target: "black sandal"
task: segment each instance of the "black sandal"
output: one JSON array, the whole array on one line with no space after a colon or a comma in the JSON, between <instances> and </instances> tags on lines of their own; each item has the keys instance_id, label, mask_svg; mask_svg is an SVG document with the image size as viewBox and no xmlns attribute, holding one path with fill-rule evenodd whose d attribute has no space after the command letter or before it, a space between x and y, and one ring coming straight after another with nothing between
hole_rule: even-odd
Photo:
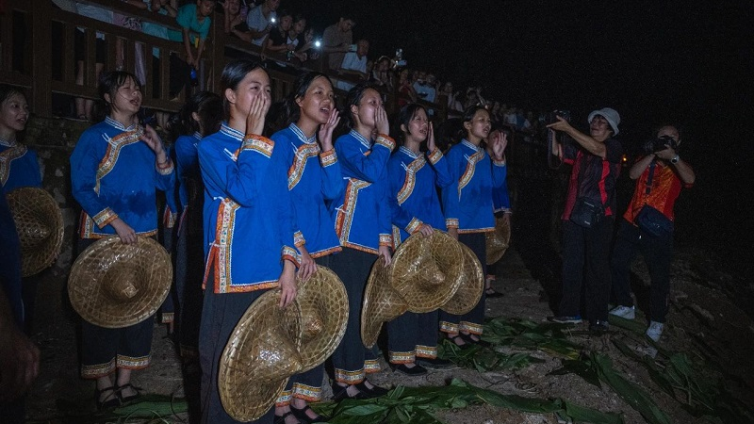
<instances>
[{"instance_id":1,"label":"black sandal","mask_svg":"<svg viewBox=\"0 0 754 424\"><path fill-rule=\"evenodd\" d=\"M497 298L502 297L505 295L503 293L496 291L494 288L490 287L486 289L485 290L485 294L487 298Z\"/></svg>"},{"instance_id":2,"label":"black sandal","mask_svg":"<svg viewBox=\"0 0 754 424\"><path fill-rule=\"evenodd\" d=\"M366 385L364 381L356 384L356 388L368 398L372 398L382 396L388 393L390 390L374 385L371 389Z\"/></svg>"},{"instance_id":3,"label":"black sandal","mask_svg":"<svg viewBox=\"0 0 754 424\"><path fill-rule=\"evenodd\" d=\"M329 418L318 414L312 410L312 409L308 404L303 408L296 408L291 403L290 407L292 414L303 424L309 424L313 423L326 422ZM307 412L311 410L315 414L315 418L308 417Z\"/></svg>"},{"instance_id":4,"label":"black sandal","mask_svg":"<svg viewBox=\"0 0 754 424\"><path fill-rule=\"evenodd\" d=\"M285 412L282 416L275 415L274 418L273 424L285 424L285 420L287 416L296 415L291 411L287 411L289 412ZM299 424L303 424L299 421L298 422Z\"/></svg>"},{"instance_id":5,"label":"black sandal","mask_svg":"<svg viewBox=\"0 0 754 424\"><path fill-rule=\"evenodd\" d=\"M95 388L95 399L98 410L108 409L120 406L121 402L117 389L113 386L110 386L100 390ZM108 400L104 401L100 401L100 396L108 391L112 391L112 398Z\"/></svg>"},{"instance_id":6,"label":"black sandal","mask_svg":"<svg viewBox=\"0 0 754 424\"><path fill-rule=\"evenodd\" d=\"M471 334L465 334L461 332L459 332L459 336L469 345L476 344L483 347L491 348L492 344L486 341L485 341L480 338L476 340L474 338L473 339Z\"/></svg>"},{"instance_id":7,"label":"black sandal","mask_svg":"<svg viewBox=\"0 0 754 424\"><path fill-rule=\"evenodd\" d=\"M132 385L130 382L122 386L118 386L115 390L117 397L120 399L121 403L126 403L136 399L141 396L140 392L143 389ZM136 394L128 396L122 396L122 389L130 388L134 390Z\"/></svg>"},{"instance_id":8,"label":"black sandal","mask_svg":"<svg viewBox=\"0 0 754 424\"><path fill-rule=\"evenodd\" d=\"M357 394L353 396L349 395L347 391L349 386L342 386L338 384L334 384L332 387L333 391L333 395L332 399L335 401L338 401L346 399L365 399L369 397L363 392L359 390Z\"/></svg>"}]
</instances>

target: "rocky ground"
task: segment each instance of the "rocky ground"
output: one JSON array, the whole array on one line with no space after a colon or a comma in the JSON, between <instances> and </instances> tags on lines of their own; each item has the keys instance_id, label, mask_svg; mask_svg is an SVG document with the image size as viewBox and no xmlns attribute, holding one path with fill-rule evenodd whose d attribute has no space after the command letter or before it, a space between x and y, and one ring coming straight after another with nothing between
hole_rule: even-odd
<instances>
[{"instance_id":1,"label":"rocky ground","mask_svg":"<svg viewBox=\"0 0 754 424\"><path fill-rule=\"evenodd\" d=\"M722 382L728 393L746 403L750 412L754 410L754 328L751 317L742 311L731 298L729 286L737 281L725 272L698 272L698 264L705 253L691 249L678 249L672 268L672 304L666 331L658 347L669 352L683 352L692 360L695 383ZM78 378L77 337L74 314L67 306L63 278L50 274L39 288L33 337L43 351L41 373L27 402L29 421L37 423L77 422L66 418L66 414L94 411L93 384ZM651 422L607 384L598 387L576 374L552 375L547 374L562 367L565 357L542 350L534 350L526 352L541 361L516 369L480 372L474 369L457 367L433 371L425 376L412 378L394 373L383 363L383 371L371 377L375 383L385 386L444 386L453 378L507 395L546 399L560 398L598 411L620 413L625 423ZM599 337L590 337L583 324L566 331L568 339L581 347L582 355L605 354L612 360L613 368L629 381L641 387L673 423L725 422L708 417L692 415L684 405L695 405L698 400L685 387L694 385L694 381L678 384L672 397L658 385L648 367L618 349L621 342L641 355L652 352L645 339L638 333L613 325L609 334ZM536 323L545 323L547 315L552 315L548 300L552 276L531 265L531 252L510 249L502 261L501 274L494 286L506 296L488 301L487 316L529 319ZM153 393L183 396L183 381L173 343L167 338L165 327L155 327L153 343L153 362L149 369L135 374L135 384ZM451 424L533 423L552 423L565 422L552 413L533 413L483 404L462 408L440 410L435 415L440 421ZM639 309L645 309L643 298L648 279L642 262L638 261L634 268ZM161 422L180 422L187 419L185 414L164 417ZM641 329L646 325L642 318L636 317ZM668 363L659 360L660 369Z\"/></svg>"}]
</instances>

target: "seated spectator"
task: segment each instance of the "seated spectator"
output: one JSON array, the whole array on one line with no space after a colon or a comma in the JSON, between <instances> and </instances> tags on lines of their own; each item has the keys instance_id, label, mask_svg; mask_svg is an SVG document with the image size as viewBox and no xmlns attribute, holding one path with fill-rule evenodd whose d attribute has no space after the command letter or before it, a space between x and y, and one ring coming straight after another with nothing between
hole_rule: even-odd
<instances>
[{"instance_id":1,"label":"seated spectator","mask_svg":"<svg viewBox=\"0 0 754 424\"><path fill-rule=\"evenodd\" d=\"M241 0L226 0L222 3L224 11L224 30L226 34L234 34L233 31L248 32L248 26L246 25L246 21L248 12L248 8L245 4L241 4Z\"/></svg>"},{"instance_id":2,"label":"seated spectator","mask_svg":"<svg viewBox=\"0 0 754 424\"><path fill-rule=\"evenodd\" d=\"M293 18L291 14L284 10L280 10L277 16L278 25L268 33L263 44L263 49L262 51L263 57L267 52L280 53L290 52L295 50L295 44L288 44L288 33L291 28Z\"/></svg>"},{"instance_id":3,"label":"seated spectator","mask_svg":"<svg viewBox=\"0 0 754 424\"><path fill-rule=\"evenodd\" d=\"M322 48L324 53L328 54L328 69L332 70L336 70L340 69L344 59L345 54L350 51L353 40L352 29L356 24L354 19L349 15L344 15L340 17L339 22L326 28L323 34Z\"/></svg>"},{"instance_id":4,"label":"seated spectator","mask_svg":"<svg viewBox=\"0 0 754 424\"><path fill-rule=\"evenodd\" d=\"M280 4L280 0L265 0L263 3L255 7L248 12L246 23L248 27L248 32L233 32L240 38L253 44L261 47L266 36L271 32L274 27L272 21L276 16L276 11Z\"/></svg>"},{"instance_id":5,"label":"seated spectator","mask_svg":"<svg viewBox=\"0 0 754 424\"><path fill-rule=\"evenodd\" d=\"M455 91L452 82L448 81L444 84L441 93L446 96L447 106L447 110L448 118L451 119L460 117L463 111L462 105L457 99L459 93Z\"/></svg>"},{"instance_id":6,"label":"seated spectator","mask_svg":"<svg viewBox=\"0 0 754 424\"><path fill-rule=\"evenodd\" d=\"M417 99L417 95L411 83L409 76L409 71L406 67L400 71L399 75L398 88L398 104L400 108L410 103L414 103Z\"/></svg>"},{"instance_id":7,"label":"seated spectator","mask_svg":"<svg viewBox=\"0 0 754 424\"><path fill-rule=\"evenodd\" d=\"M435 88L427 83L426 76L427 75L425 71L417 71L415 75L415 80L413 84L413 87L416 92L418 97L423 100L430 102L434 102L436 95Z\"/></svg>"},{"instance_id":8,"label":"seated spectator","mask_svg":"<svg viewBox=\"0 0 754 424\"><path fill-rule=\"evenodd\" d=\"M370 81L376 85L383 88L387 92L393 92L393 79L392 74L390 71L390 66L391 62L389 57L385 56L381 56L374 64L371 72Z\"/></svg>"},{"instance_id":9,"label":"seated spectator","mask_svg":"<svg viewBox=\"0 0 754 424\"><path fill-rule=\"evenodd\" d=\"M302 63L309 59L311 49L312 49L314 36L313 29L306 30L307 19L301 14L294 16L292 26L288 33L288 39L287 44L295 45L294 54Z\"/></svg>"},{"instance_id":10,"label":"seated spectator","mask_svg":"<svg viewBox=\"0 0 754 424\"><path fill-rule=\"evenodd\" d=\"M369 42L364 39L360 39L357 44L357 48L355 52L348 52L344 57L342 65L338 72L341 75L348 75L362 79L367 79L367 56L369 49ZM347 82L346 81L338 80L337 87L348 92L355 84Z\"/></svg>"}]
</instances>

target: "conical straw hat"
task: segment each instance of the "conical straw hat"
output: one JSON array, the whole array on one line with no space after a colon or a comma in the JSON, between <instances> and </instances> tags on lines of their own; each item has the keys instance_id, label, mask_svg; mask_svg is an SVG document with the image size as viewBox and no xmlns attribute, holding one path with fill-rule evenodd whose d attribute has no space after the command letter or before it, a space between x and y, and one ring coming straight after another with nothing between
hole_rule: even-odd
<instances>
[{"instance_id":1,"label":"conical straw hat","mask_svg":"<svg viewBox=\"0 0 754 424\"><path fill-rule=\"evenodd\" d=\"M400 316L408 310L408 305L398 292L392 287L388 281L389 268L385 267L380 257L373 266L364 291L361 319L361 333L363 344L370 349L377 341L383 322L388 322Z\"/></svg>"},{"instance_id":2,"label":"conical straw hat","mask_svg":"<svg viewBox=\"0 0 754 424\"><path fill-rule=\"evenodd\" d=\"M460 274L463 270L463 253L458 243L445 233L435 230L431 236L427 237L420 233L414 234L398 247L393 257L393 263L390 267L389 281L393 287L407 303L409 311L416 313L426 313L437 309L448 301L454 294L461 282Z\"/></svg>"},{"instance_id":3,"label":"conical straw hat","mask_svg":"<svg viewBox=\"0 0 754 424\"><path fill-rule=\"evenodd\" d=\"M17 229L21 245L22 259L22 276L27 277L40 272L51 265L59 254L62 246L64 231L64 226L62 214L57 204L50 194L39 188L31 187L22 187L14 190L7 194L7 198Z\"/></svg>"},{"instance_id":4,"label":"conical straw hat","mask_svg":"<svg viewBox=\"0 0 754 424\"><path fill-rule=\"evenodd\" d=\"M497 216L495 219L495 230L485 234L486 238L486 261L487 265L492 265L501 259L509 247L511 231L510 230L509 219L505 219L504 216Z\"/></svg>"},{"instance_id":5,"label":"conical straw hat","mask_svg":"<svg viewBox=\"0 0 754 424\"><path fill-rule=\"evenodd\" d=\"M461 282L457 290L454 295L441 309L449 313L457 315L462 315L471 311L480 301L484 288L484 277L481 264L475 254L468 247L461 243L458 243L461 247L464 253L464 270L461 275Z\"/></svg>"},{"instance_id":6,"label":"conical straw hat","mask_svg":"<svg viewBox=\"0 0 754 424\"><path fill-rule=\"evenodd\" d=\"M295 301L284 309L279 308L280 290L270 290L262 295L250 306L236 325L222 354L218 376L218 386L221 402L226 412L237 421L246 422L260 418L267 412L284 389L289 377L300 372L303 368L302 361L298 353L301 340L300 312Z\"/></svg>"},{"instance_id":7,"label":"conical straw hat","mask_svg":"<svg viewBox=\"0 0 754 424\"><path fill-rule=\"evenodd\" d=\"M68 291L72 306L87 322L106 328L121 328L133 325L143 321L154 314L168 295L172 281L173 272L169 254L160 244L150 238L138 237L135 244L123 244L118 236L112 236L97 241L82 252L73 264L68 281Z\"/></svg>"},{"instance_id":8,"label":"conical straw hat","mask_svg":"<svg viewBox=\"0 0 754 424\"><path fill-rule=\"evenodd\" d=\"M324 362L336 349L343 337L346 330L349 311L346 288L336 274L326 267L318 266L316 272L306 281L297 280L298 290L295 301L298 305L301 316L301 346L299 353L303 369L299 372L305 372Z\"/></svg>"}]
</instances>

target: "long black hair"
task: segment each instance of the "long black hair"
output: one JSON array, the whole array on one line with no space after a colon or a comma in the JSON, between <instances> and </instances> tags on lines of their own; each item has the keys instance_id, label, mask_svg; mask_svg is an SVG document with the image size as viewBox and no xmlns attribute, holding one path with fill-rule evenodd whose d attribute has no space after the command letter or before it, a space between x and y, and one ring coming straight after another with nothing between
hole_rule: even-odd
<instances>
[{"instance_id":1,"label":"long black hair","mask_svg":"<svg viewBox=\"0 0 754 424\"><path fill-rule=\"evenodd\" d=\"M202 137L204 137L218 131L222 118L222 101L219 95L215 93L207 91L201 91L190 97L178 113L173 116L170 126L171 138L175 141L180 135L190 135L203 129ZM193 119L192 113L198 113L201 126L197 121Z\"/></svg>"},{"instance_id":2,"label":"long black hair","mask_svg":"<svg viewBox=\"0 0 754 424\"><path fill-rule=\"evenodd\" d=\"M359 106L364 94L367 89L371 89L379 93L379 90L377 86L368 82L362 82L350 89L347 94L344 109L341 114L341 116L344 120L348 129L355 129L355 122L351 112L351 106Z\"/></svg>"},{"instance_id":3,"label":"long black hair","mask_svg":"<svg viewBox=\"0 0 754 424\"><path fill-rule=\"evenodd\" d=\"M18 87L6 84L0 84L0 104L1 104L14 95L18 95L24 97L26 100L26 95L22 89Z\"/></svg>"},{"instance_id":4,"label":"long black hair","mask_svg":"<svg viewBox=\"0 0 754 424\"><path fill-rule=\"evenodd\" d=\"M320 77L324 78L333 86L332 82L328 76L319 72L312 71L310 72L302 73L295 80L292 91L286 97L283 103L283 113L285 118L284 120L286 125L297 122L300 118L301 112L300 108L296 101L298 98L303 98L314 80ZM333 98L333 107L336 107L335 101Z\"/></svg>"},{"instance_id":5,"label":"long black hair","mask_svg":"<svg viewBox=\"0 0 754 424\"><path fill-rule=\"evenodd\" d=\"M461 119L462 125L457 135L457 142L467 137L467 130L464 124L467 122L471 122L478 111L483 110L489 114L490 112L484 107L480 105L474 105L466 109L463 114Z\"/></svg>"},{"instance_id":6,"label":"long black hair","mask_svg":"<svg viewBox=\"0 0 754 424\"><path fill-rule=\"evenodd\" d=\"M224 67L221 78L220 84L223 95L223 104L224 118L229 120L230 105L224 93L227 89L236 90L239 84L245 77L249 73L256 69L260 69L265 70L261 62L252 60L247 58L240 58L230 62Z\"/></svg>"},{"instance_id":7,"label":"long black hair","mask_svg":"<svg viewBox=\"0 0 754 424\"><path fill-rule=\"evenodd\" d=\"M418 103L409 103L400 110L395 121L395 130L394 134L399 134L398 139L401 145L405 144L406 138L405 134L407 131L410 135L410 122L417 113L422 109L427 114L426 108ZM401 126L405 126L406 132L402 130Z\"/></svg>"},{"instance_id":8,"label":"long black hair","mask_svg":"<svg viewBox=\"0 0 754 424\"><path fill-rule=\"evenodd\" d=\"M130 78L141 90L141 84L138 79L133 73L125 71L109 71L101 73L98 83L98 92L100 99L100 103L97 114L97 120L102 120L112 112L113 102L118 90L127 83ZM111 101L109 101L105 98L106 93Z\"/></svg>"}]
</instances>

